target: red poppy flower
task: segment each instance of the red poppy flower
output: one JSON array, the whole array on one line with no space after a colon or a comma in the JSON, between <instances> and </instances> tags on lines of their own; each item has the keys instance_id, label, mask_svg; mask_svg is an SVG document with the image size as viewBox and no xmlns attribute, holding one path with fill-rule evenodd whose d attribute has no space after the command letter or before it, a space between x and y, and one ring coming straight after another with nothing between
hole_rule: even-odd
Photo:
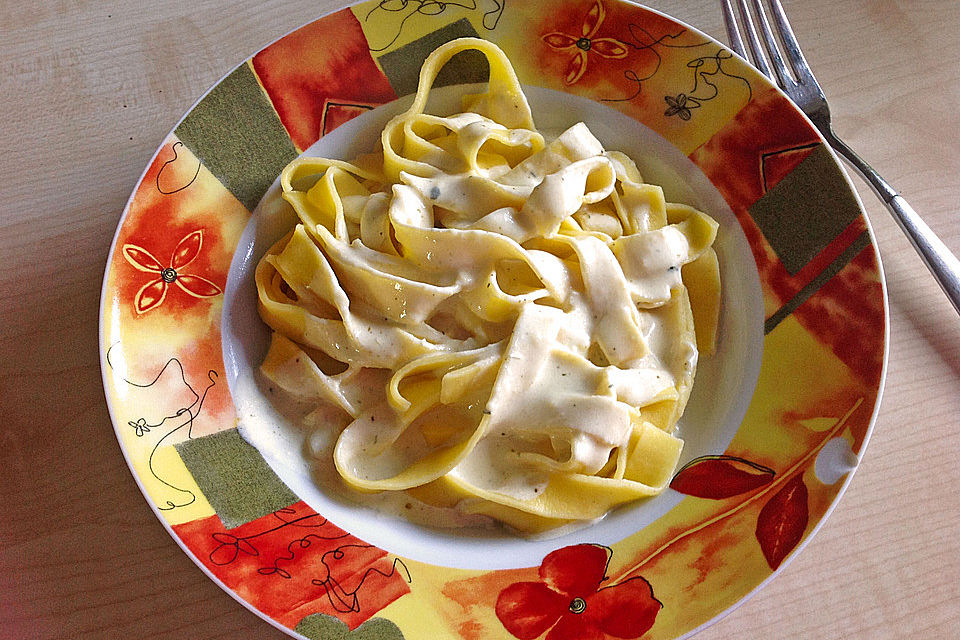
<instances>
[{"instance_id":1,"label":"red poppy flower","mask_svg":"<svg viewBox=\"0 0 960 640\"><path fill-rule=\"evenodd\" d=\"M184 292L196 298L208 298L221 294L222 290L219 286L207 279L197 275L182 273L182 269L192 262L200 253L203 240L203 230L195 230L182 238L174 250L169 263L165 266L145 248L129 243L123 245L122 252L126 260L138 270L158 276L145 284L136 294L134 305L138 315L145 313L159 306L165 299L170 284L174 283Z\"/></svg>"},{"instance_id":2,"label":"red poppy flower","mask_svg":"<svg viewBox=\"0 0 960 640\"><path fill-rule=\"evenodd\" d=\"M545 557L539 568L540 582L518 582L507 587L499 595L495 609L497 617L510 633L521 640L532 640L547 631L546 640L602 640L607 637L622 638L638 638L651 628L662 605L654 596L650 584L639 576L602 588L611 552L609 548L591 544L581 544L562 548L552 552Z\"/></svg>"},{"instance_id":3,"label":"red poppy flower","mask_svg":"<svg viewBox=\"0 0 960 640\"><path fill-rule=\"evenodd\" d=\"M564 84L571 85L577 82L586 71L588 62L588 52L594 53L603 58L617 59L626 57L628 53L627 45L615 38L607 37L595 37L605 16L605 11L600 0L596 1L583 20L579 35L573 35L557 31L550 32L540 37L552 48L559 51L572 51L573 55L568 64L564 79Z\"/></svg>"}]
</instances>

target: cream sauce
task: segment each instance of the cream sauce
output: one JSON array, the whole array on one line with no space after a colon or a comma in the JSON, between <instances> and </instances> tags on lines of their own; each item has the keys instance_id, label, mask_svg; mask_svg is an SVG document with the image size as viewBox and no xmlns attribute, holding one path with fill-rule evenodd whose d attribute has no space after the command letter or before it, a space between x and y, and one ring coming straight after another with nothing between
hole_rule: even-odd
<instances>
[{"instance_id":1,"label":"cream sauce","mask_svg":"<svg viewBox=\"0 0 960 640\"><path fill-rule=\"evenodd\" d=\"M611 197L621 176L634 172L618 154L607 154L583 123L570 128L518 166L476 173L450 173L436 167L428 176L400 172L401 183L362 202L353 196L343 201L344 215L358 227L359 238L347 243L319 228L325 252L344 288L334 290L353 357L347 372L320 378L349 417L326 405L303 418L316 426L305 443L324 485L338 487L352 499L436 527L487 526L489 518L425 504L400 491L364 493L348 489L343 475L374 482L394 478L433 452L428 438L409 428L412 419L392 408L382 379L389 373L359 374L366 367L397 359L415 343L423 354L464 348L438 327L455 328L462 316L436 316L450 298L478 288L475 315L498 323L492 288L504 303L520 309L517 315L505 315L509 327L474 447L445 473L474 487L522 501L531 500L544 491L553 472L597 474L617 450L626 451L643 407L692 377L698 355L691 330L680 326L669 305L673 291L682 285L679 268L690 257L687 236L672 226L625 236L620 221L590 207ZM505 127L475 113L443 118L443 127L464 134L464 143L480 149L486 140L498 139L522 147L537 143L531 136L504 137ZM476 233L477 245L443 243L444 228ZM440 167L452 164L448 152L439 147L417 160ZM558 233L577 214L587 230ZM495 261L476 248L488 245L502 257ZM500 275L517 291L500 291ZM409 333L391 332L394 323L410 327ZM381 354L364 365L364 353ZM520 246L534 239L542 245ZM666 305L651 311L641 307ZM476 334L478 325L464 328Z\"/></svg>"}]
</instances>

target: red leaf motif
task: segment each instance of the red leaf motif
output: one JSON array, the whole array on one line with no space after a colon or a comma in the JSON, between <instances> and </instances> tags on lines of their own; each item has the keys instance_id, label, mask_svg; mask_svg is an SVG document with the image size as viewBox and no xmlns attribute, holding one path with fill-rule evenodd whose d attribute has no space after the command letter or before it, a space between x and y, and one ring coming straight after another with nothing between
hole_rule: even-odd
<instances>
[{"instance_id":1,"label":"red leaf motif","mask_svg":"<svg viewBox=\"0 0 960 640\"><path fill-rule=\"evenodd\" d=\"M576 39L569 35L558 32L551 32L541 37L550 47L561 50L576 46Z\"/></svg>"},{"instance_id":2,"label":"red leaf motif","mask_svg":"<svg viewBox=\"0 0 960 640\"><path fill-rule=\"evenodd\" d=\"M628 53L627 47L621 42L613 38L597 38L592 40L591 50L603 57L617 59L626 57Z\"/></svg>"},{"instance_id":3,"label":"red leaf motif","mask_svg":"<svg viewBox=\"0 0 960 640\"><path fill-rule=\"evenodd\" d=\"M124 244L122 248L122 252L127 261L137 269L141 271L156 273L160 273L163 269L163 265L148 251L134 244Z\"/></svg>"},{"instance_id":4,"label":"red leaf motif","mask_svg":"<svg viewBox=\"0 0 960 640\"><path fill-rule=\"evenodd\" d=\"M178 276L175 282L182 290L191 295L198 298L204 298L216 296L222 293L221 288L214 283L206 279L199 276L188 274L183 274Z\"/></svg>"},{"instance_id":5,"label":"red leaf motif","mask_svg":"<svg viewBox=\"0 0 960 640\"><path fill-rule=\"evenodd\" d=\"M588 38L592 37L596 32L600 25L603 21L605 16L605 11L600 1L597 0L594 5L588 12L584 20L582 27L582 36Z\"/></svg>"},{"instance_id":6,"label":"red leaf motif","mask_svg":"<svg viewBox=\"0 0 960 640\"><path fill-rule=\"evenodd\" d=\"M763 553L770 567L775 570L796 546L802 538L807 526L809 517L808 504L808 491L800 472L765 504L758 517L756 535Z\"/></svg>"},{"instance_id":7,"label":"red leaf motif","mask_svg":"<svg viewBox=\"0 0 960 640\"><path fill-rule=\"evenodd\" d=\"M170 266L174 269L180 269L194 260L198 255L202 247L203 238L203 234L202 230L196 230L183 237L174 250L171 258L171 262Z\"/></svg>"},{"instance_id":8,"label":"red leaf motif","mask_svg":"<svg viewBox=\"0 0 960 640\"><path fill-rule=\"evenodd\" d=\"M143 314L160 305L164 300L166 296L168 285L163 279L158 278L149 282L140 289L136 295L134 303L137 314Z\"/></svg>"},{"instance_id":9,"label":"red leaf motif","mask_svg":"<svg viewBox=\"0 0 960 640\"><path fill-rule=\"evenodd\" d=\"M773 480L775 473L772 469L737 457L721 455L719 456L704 456L690 461L675 475L670 485L672 489L686 495L711 499L722 499L742 494L766 485Z\"/></svg>"},{"instance_id":10,"label":"red leaf motif","mask_svg":"<svg viewBox=\"0 0 960 640\"><path fill-rule=\"evenodd\" d=\"M578 49L570 60L565 74L564 83L569 85L577 82L583 75L587 67L587 55L585 51Z\"/></svg>"}]
</instances>

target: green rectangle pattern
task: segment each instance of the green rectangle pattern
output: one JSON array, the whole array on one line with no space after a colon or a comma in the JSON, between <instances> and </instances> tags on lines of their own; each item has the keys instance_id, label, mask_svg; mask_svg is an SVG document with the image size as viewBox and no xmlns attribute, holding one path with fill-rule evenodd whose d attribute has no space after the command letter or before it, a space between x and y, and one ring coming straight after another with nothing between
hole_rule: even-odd
<instances>
[{"instance_id":1,"label":"green rectangle pattern","mask_svg":"<svg viewBox=\"0 0 960 640\"><path fill-rule=\"evenodd\" d=\"M299 155L269 100L263 91L248 63L244 63L211 89L175 130L175 134L236 197L251 212L285 166Z\"/></svg>"},{"instance_id":2,"label":"green rectangle pattern","mask_svg":"<svg viewBox=\"0 0 960 640\"><path fill-rule=\"evenodd\" d=\"M298 501L297 497L272 470L257 450L244 440L235 428L207 436L188 440L175 446L182 460L206 498L228 530L288 506Z\"/></svg>"}]
</instances>

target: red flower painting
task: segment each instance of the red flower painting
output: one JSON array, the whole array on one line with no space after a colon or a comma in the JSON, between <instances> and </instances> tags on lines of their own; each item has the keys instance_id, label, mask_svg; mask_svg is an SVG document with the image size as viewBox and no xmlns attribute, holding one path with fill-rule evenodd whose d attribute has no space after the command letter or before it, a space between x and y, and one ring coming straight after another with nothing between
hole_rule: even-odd
<instances>
[{"instance_id":1,"label":"red flower painting","mask_svg":"<svg viewBox=\"0 0 960 640\"><path fill-rule=\"evenodd\" d=\"M611 554L610 548L591 544L580 544L562 548L547 554L539 568L539 581L514 583L504 589L498 597L495 612L504 627L516 638L531 640L546 633L546 640L602 640L606 638L639 638L652 627L662 605L654 596L650 583L638 576L602 588Z\"/></svg>"},{"instance_id":2,"label":"red flower painting","mask_svg":"<svg viewBox=\"0 0 960 640\"><path fill-rule=\"evenodd\" d=\"M542 36L542 40L556 51L572 52L565 74L564 83L570 85L575 83L586 73L590 52L603 58L618 59L626 57L628 53L627 45L613 37L595 37L605 17L605 11L601 1L597 0L584 18L579 34L570 34L559 31L553 31Z\"/></svg>"},{"instance_id":3,"label":"red flower painting","mask_svg":"<svg viewBox=\"0 0 960 640\"><path fill-rule=\"evenodd\" d=\"M135 244L127 243L122 246L122 253L126 260L137 269L155 276L137 292L134 302L135 309L138 315L145 313L161 305L165 299L170 284L174 283L184 292L196 298L207 298L216 296L222 293L222 289L211 281L198 275L183 273L182 269L191 263L200 253L203 241L203 230L195 230L182 238L176 246L168 263L164 265L146 249Z\"/></svg>"}]
</instances>

